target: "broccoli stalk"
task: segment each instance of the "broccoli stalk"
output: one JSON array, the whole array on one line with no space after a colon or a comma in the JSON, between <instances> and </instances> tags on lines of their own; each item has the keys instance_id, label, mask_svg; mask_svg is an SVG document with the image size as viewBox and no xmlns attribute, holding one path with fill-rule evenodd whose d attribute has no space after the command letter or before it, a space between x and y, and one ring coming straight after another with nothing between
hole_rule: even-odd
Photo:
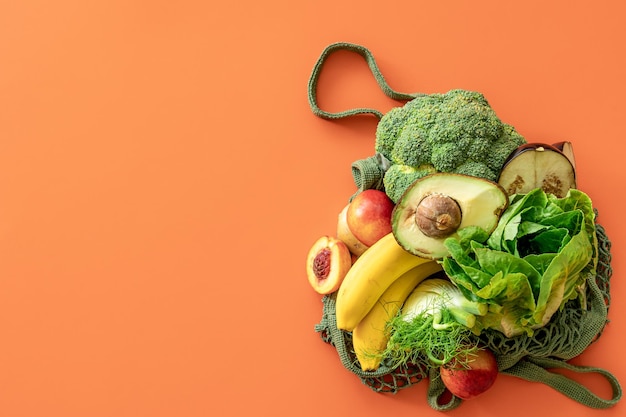
<instances>
[{"instance_id":1,"label":"broccoli stalk","mask_svg":"<svg viewBox=\"0 0 626 417\"><path fill-rule=\"evenodd\" d=\"M392 164L385 173L383 179L384 189L393 201L397 202L405 190L414 180L435 172L450 172L474 176L496 181L504 163L514 149L527 142L513 127L502 122L481 93L464 90L452 90L444 94L433 94L421 96L400 107L394 108L382 117L376 131L375 151L389 160Z\"/></svg>"}]
</instances>

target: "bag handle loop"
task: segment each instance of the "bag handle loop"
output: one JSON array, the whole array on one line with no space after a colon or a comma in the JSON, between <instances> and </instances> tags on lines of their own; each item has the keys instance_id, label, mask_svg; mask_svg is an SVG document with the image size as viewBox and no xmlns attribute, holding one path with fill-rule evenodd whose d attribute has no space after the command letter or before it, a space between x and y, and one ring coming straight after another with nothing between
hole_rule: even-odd
<instances>
[{"instance_id":1,"label":"bag handle loop","mask_svg":"<svg viewBox=\"0 0 626 417\"><path fill-rule=\"evenodd\" d=\"M596 409L605 409L613 406L622 398L622 389L616 377L609 372L601 368L575 365L556 359L550 358L525 358L512 367L502 372L503 373L533 382L539 382L547 385L570 398L588 407ZM562 369L578 373L595 373L599 374L607 380L611 386L612 390L612 397L608 399L601 398L583 385L564 375L550 371L549 369Z\"/></svg>"},{"instance_id":2,"label":"bag handle loop","mask_svg":"<svg viewBox=\"0 0 626 417\"><path fill-rule=\"evenodd\" d=\"M330 112L322 110L319 106L317 100L317 86L322 69L329 56L338 51L344 50L356 53L362 56L367 63L377 83L385 95L395 100L402 101L408 101L423 95L422 93L403 93L393 90L386 81L377 64L371 51L364 47L356 44L343 42L338 42L330 45L325 48L316 63L311 74L308 85L308 99L312 112L317 116L324 119L338 119L351 116L365 114L372 114L380 120L384 114L379 111L371 108L355 108L337 112Z\"/></svg>"}]
</instances>

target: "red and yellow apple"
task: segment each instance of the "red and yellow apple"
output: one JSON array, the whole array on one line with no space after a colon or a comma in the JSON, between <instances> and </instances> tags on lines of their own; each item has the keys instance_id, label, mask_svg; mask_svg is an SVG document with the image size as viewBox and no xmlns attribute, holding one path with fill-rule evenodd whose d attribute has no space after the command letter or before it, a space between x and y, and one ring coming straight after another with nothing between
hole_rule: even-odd
<instances>
[{"instance_id":1,"label":"red and yellow apple","mask_svg":"<svg viewBox=\"0 0 626 417\"><path fill-rule=\"evenodd\" d=\"M352 256L346 244L337 238L330 236L322 236L312 245L307 256L307 260L306 271L308 280L313 289L320 294L329 294L338 290L341 284L352 264Z\"/></svg>"},{"instance_id":2,"label":"red and yellow apple","mask_svg":"<svg viewBox=\"0 0 626 417\"><path fill-rule=\"evenodd\" d=\"M493 353L487 349L481 349L464 357L463 366L454 361L441 367L440 372L442 381L448 390L454 395L464 400L468 400L474 398L488 390L495 383L498 373L498 367L496 359Z\"/></svg>"},{"instance_id":3,"label":"red and yellow apple","mask_svg":"<svg viewBox=\"0 0 626 417\"><path fill-rule=\"evenodd\" d=\"M391 221L391 216L395 205L385 192L373 189L369 189L361 192L354 197L348 206L346 214L346 219L349 229L358 241L369 247L371 246L381 238L392 232Z\"/></svg>"}]
</instances>

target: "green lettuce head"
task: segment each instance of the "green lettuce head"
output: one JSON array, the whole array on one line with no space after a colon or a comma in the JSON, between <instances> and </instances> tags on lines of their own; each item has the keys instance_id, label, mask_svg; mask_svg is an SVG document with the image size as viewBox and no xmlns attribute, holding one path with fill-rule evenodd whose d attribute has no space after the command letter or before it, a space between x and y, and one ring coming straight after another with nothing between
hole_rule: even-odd
<instances>
[{"instance_id":1,"label":"green lettuce head","mask_svg":"<svg viewBox=\"0 0 626 417\"><path fill-rule=\"evenodd\" d=\"M469 228L459 231L459 237L446 239L445 244L450 254L442 262L446 274L461 290L468 299L489 304L489 313L479 318L477 329L496 329L510 337L525 333L531 336L534 329L546 325L554 313L571 300L578 298L584 306L585 283L588 277L595 276L597 260L597 239L595 225L595 213L590 199L584 192L572 189L564 198L558 198L538 188L526 194L518 194L510 197L510 205L502 215L496 229L489 235L477 228Z\"/></svg>"}]
</instances>

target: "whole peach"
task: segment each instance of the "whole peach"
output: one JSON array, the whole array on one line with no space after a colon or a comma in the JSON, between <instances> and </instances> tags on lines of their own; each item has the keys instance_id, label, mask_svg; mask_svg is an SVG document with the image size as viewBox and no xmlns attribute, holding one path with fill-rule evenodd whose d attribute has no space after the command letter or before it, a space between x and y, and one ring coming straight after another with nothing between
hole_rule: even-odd
<instances>
[{"instance_id":1,"label":"whole peach","mask_svg":"<svg viewBox=\"0 0 626 417\"><path fill-rule=\"evenodd\" d=\"M392 231L391 222L391 215L395 205L385 192L373 189L369 189L363 191L356 195L350 203L346 214L348 226L355 237L366 246L371 246L381 238Z\"/></svg>"},{"instance_id":2,"label":"whole peach","mask_svg":"<svg viewBox=\"0 0 626 417\"><path fill-rule=\"evenodd\" d=\"M481 349L467 357L467 365L462 367L452 365L442 366L440 370L441 379L448 390L454 395L462 399L467 400L474 398L488 390L494 383L498 374L498 367L496 359L493 353L489 350L485 349Z\"/></svg>"}]
</instances>

